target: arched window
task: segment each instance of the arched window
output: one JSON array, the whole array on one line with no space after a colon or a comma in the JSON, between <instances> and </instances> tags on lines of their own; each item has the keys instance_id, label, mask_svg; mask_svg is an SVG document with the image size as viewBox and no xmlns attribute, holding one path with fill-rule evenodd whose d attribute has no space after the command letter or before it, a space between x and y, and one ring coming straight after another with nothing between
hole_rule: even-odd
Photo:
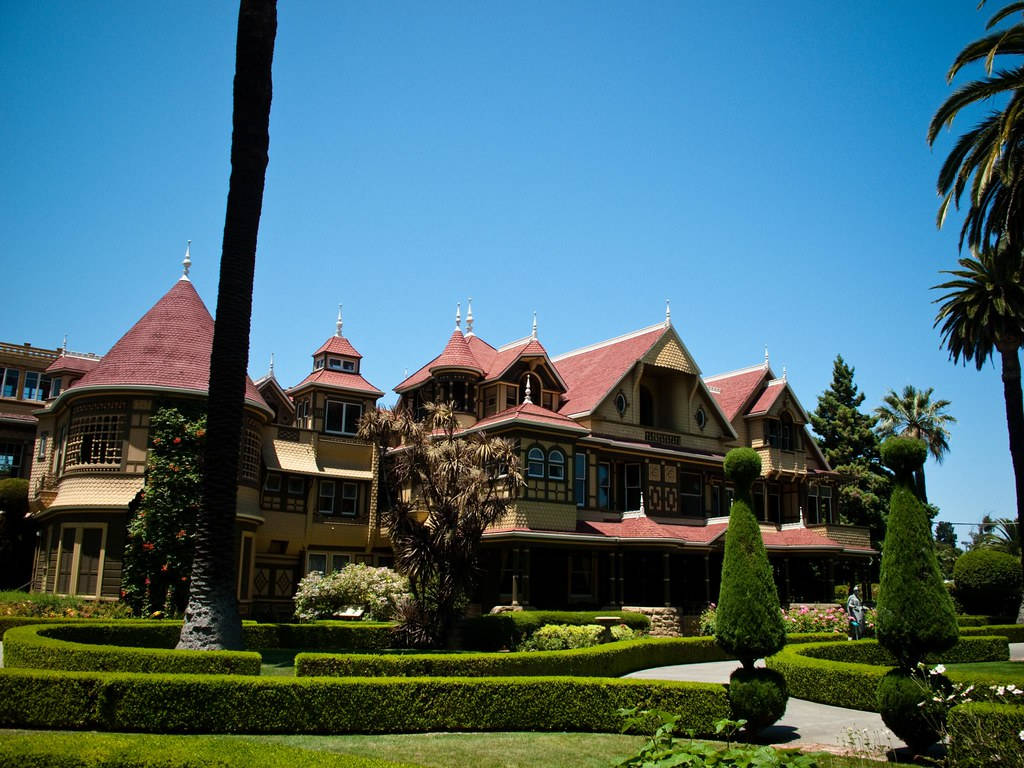
<instances>
[{"instance_id":1,"label":"arched window","mask_svg":"<svg viewBox=\"0 0 1024 768\"><path fill-rule=\"evenodd\" d=\"M561 481L565 479L565 456L560 449L552 449L548 455L548 477L553 480L557 480Z\"/></svg>"},{"instance_id":2,"label":"arched window","mask_svg":"<svg viewBox=\"0 0 1024 768\"><path fill-rule=\"evenodd\" d=\"M639 405L640 411L639 415L640 425L654 426L654 406L653 397L649 389L642 385L639 390Z\"/></svg>"},{"instance_id":3,"label":"arched window","mask_svg":"<svg viewBox=\"0 0 1024 768\"><path fill-rule=\"evenodd\" d=\"M539 447L533 447L528 452L527 456L528 460L527 465L527 476L531 478L543 478L545 474L544 471L544 451Z\"/></svg>"}]
</instances>

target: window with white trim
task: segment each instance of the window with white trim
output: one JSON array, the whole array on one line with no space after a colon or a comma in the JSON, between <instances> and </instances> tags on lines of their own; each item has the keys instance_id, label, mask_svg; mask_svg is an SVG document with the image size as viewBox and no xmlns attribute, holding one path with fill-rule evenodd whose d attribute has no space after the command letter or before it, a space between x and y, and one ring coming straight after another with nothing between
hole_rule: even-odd
<instances>
[{"instance_id":1,"label":"window with white trim","mask_svg":"<svg viewBox=\"0 0 1024 768\"><path fill-rule=\"evenodd\" d=\"M574 496L577 507L581 507L586 506L586 478L587 456L585 452L577 452L574 456Z\"/></svg>"},{"instance_id":2,"label":"window with white trim","mask_svg":"<svg viewBox=\"0 0 1024 768\"><path fill-rule=\"evenodd\" d=\"M325 410L324 432L334 434L353 435L357 433L363 407L361 403L343 401L327 400Z\"/></svg>"},{"instance_id":3,"label":"window with white trim","mask_svg":"<svg viewBox=\"0 0 1024 768\"><path fill-rule=\"evenodd\" d=\"M17 398L20 370L16 368L0 368L0 396L7 398Z\"/></svg>"},{"instance_id":4,"label":"window with white trim","mask_svg":"<svg viewBox=\"0 0 1024 768\"><path fill-rule=\"evenodd\" d=\"M625 465L624 469L625 479L625 493L626 511L635 511L640 509L641 501L641 465L638 463L630 463Z\"/></svg>"},{"instance_id":5,"label":"window with white trim","mask_svg":"<svg viewBox=\"0 0 1024 768\"><path fill-rule=\"evenodd\" d=\"M239 476L241 480L256 483L259 477L261 456L261 437L254 424L247 421L243 433L239 461Z\"/></svg>"},{"instance_id":6,"label":"window with white trim","mask_svg":"<svg viewBox=\"0 0 1024 768\"><path fill-rule=\"evenodd\" d=\"M46 458L47 446L49 438L49 431L42 431L38 440L37 459L42 460Z\"/></svg>"},{"instance_id":7,"label":"window with white trim","mask_svg":"<svg viewBox=\"0 0 1024 768\"><path fill-rule=\"evenodd\" d=\"M548 455L548 477L553 480L562 481L565 479L565 454L560 450L556 448L551 450Z\"/></svg>"},{"instance_id":8,"label":"window with white trim","mask_svg":"<svg viewBox=\"0 0 1024 768\"><path fill-rule=\"evenodd\" d=\"M687 517L704 517L702 493L702 482L700 474L680 472L680 513Z\"/></svg>"},{"instance_id":9,"label":"window with white trim","mask_svg":"<svg viewBox=\"0 0 1024 768\"><path fill-rule=\"evenodd\" d=\"M602 509L610 509L610 491L611 469L610 463L602 462L597 465L597 497L598 507Z\"/></svg>"},{"instance_id":10,"label":"window with white trim","mask_svg":"<svg viewBox=\"0 0 1024 768\"><path fill-rule=\"evenodd\" d=\"M0 477L10 476L16 478L19 474L22 462L23 447L20 443L8 442L0 442Z\"/></svg>"},{"instance_id":11,"label":"window with white trim","mask_svg":"<svg viewBox=\"0 0 1024 768\"><path fill-rule=\"evenodd\" d=\"M335 511L335 482L332 480L321 480L319 484L318 505L318 511L322 514L333 515Z\"/></svg>"},{"instance_id":12,"label":"window with white trim","mask_svg":"<svg viewBox=\"0 0 1024 768\"><path fill-rule=\"evenodd\" d=\"M65 464L65 468L84 466L119 466L122 460L126 421L125 408L123 404L115 403L99 404L77 407L73 412L68 437Z\"/></svg>"},{"instance_id":13,"label":"window with white trim","mask_svg":"<svg viewBox=\"0 0 1024 768\"><path fill-rule=\"evenodd\" d=\"M322 551L307 551L306 558L306 573L317 571L326 575L333 572L342 570L347 565L351 564L353 560L352 555L348 553L342 553Z\"/></svg>"},{"instance_id":14,"label":"window with white trim","mask_svg":"<svg viewBox=\"0 0 1024 768\"><path fill-rule=\"evenodd\" d=\"M359 493L358 484L351 482L343 482L341 490L340 509L340 514L344 516L353 517L358 516L358 503Z\"/></svg>"},{"instance_id":15,"label":"window with white trim","mask_svg":"<svg viewBox=\"0 0 1024 768\"><path fill-rule=\"evenodd\" d=\"M531 478L544 478L544 453L542 449L538 447L534 447L528 450L527 459L527 476Z\"/></svg>"}]
</instances>

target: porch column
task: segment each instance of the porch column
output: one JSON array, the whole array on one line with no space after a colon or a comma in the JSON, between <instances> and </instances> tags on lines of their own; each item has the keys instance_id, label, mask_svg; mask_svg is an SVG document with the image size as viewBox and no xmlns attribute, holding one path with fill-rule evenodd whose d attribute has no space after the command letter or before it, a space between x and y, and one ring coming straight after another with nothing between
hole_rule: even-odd
<instances>
[{"instance_id":1,"label":"porch column","mask_svg":"<svg viewBox=\"0 0 1024 768\"><path fill-rule=\"evenodd\" d=\"M530 582L530 551L529 547L524 547L520 552L519 561L520 565L519 569L522 574L520 581L520 602L525 605L529 605L531 601Z\"/></svg>"},{"instance_id":2,"label":"porch column","mask_svg":"<svg viewBox=\"0 0 1024 768\"><path fill-rule=\"evenodd\" d=\"M832 602L835 598L835 564L834 560L830 558L828 561L828 592L826 602Z\"/></svg>"},{"instance_id":3,"label":"porch column","mask_svg":"<svg viewBox=\"0 0 1024 768\"><path fill-rule=\"evenodd\" d=\"M520 571L520 548L514 547L512 551L512 572L513 576L512 591L512 605L516 606L520 605L520 584L521 580Z\"/></svg>"},{"instance_id":4,"label":"porch column","mask_svg":"<svg viewBox=\"0 0 1024 768\"><path fill-rule=\"evenodd\" d=\"M609 563L608 573L609 571L609 582L608 605L615 606L617 602L616 597L617 593L616 560L616 553L613 551L609 553L608 561Z\"/></svg>"},{"instance_id":5,"label":"porch column","mask_svg":"<svg viewBox=\"0 0 1024 768\"><path fill-rule=\"evenodd\" d=\"M704 571L705 593L705 602L706 604L711 602L710 578L710 553L706 553L704 556Z\"/></svg>"},{"instance_id":6,"label":"porch column","mask_svg":"<svg viewBox=\"0 0 1024 768\"><path fill-rule=\"evenodd\" d=\"M786 601L787 604L791 602L790 559L788 556L783 558L784 568L784 577Z\"/></svg>"},{"instance_id":7,"label":"porch column","mask_svg":"<svg viewBox=\"0 0 1024 768\"><path fill-rule=\"evenodd\" d=\"M663 553L663 598L665 607L671 607L671 583L670 576L671 572L670 563L670 553Z\"/></svg>"},{"instance_id":8,"label":"porch column","mask_svg":"<svg viewBox=\"0 0 1024 768\"><path fill-rule=\"evenodd\" d=\"M618 565L617 569L618 573L618 597L617 604L621 607L624 603L624 554L618 551L617 555L618 561Z\"/></svg>"}]
</instances>

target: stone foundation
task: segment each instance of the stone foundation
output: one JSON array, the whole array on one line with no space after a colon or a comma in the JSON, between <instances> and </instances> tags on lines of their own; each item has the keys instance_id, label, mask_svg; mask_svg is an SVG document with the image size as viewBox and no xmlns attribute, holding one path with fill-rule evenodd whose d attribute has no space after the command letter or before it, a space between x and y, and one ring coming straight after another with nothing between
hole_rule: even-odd
<instances>
[{"instance_id":1,"label":"stone foundation","mask_svg":"<svg viewBox=\"0 0 1024 768\"><path fill-rule=\"evenodd\" d=\"M623 606L620 611L640 613L648 617L651 623L650 632L651 637L679 637L697 634L697 625L698 617L694 616L683 615L678 607L655 607Z\"/></svg>"}]
</instances>

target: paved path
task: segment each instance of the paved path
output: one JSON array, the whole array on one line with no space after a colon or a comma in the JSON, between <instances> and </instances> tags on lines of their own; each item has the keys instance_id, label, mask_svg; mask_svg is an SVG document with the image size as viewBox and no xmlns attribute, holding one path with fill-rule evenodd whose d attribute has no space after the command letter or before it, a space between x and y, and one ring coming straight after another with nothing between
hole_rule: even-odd
<instances>
[{"instance_id":1,"label":"paved path","mask_svg":"<svg viewBox=\"0 0 1024 768\"><path fill-rule=\"evenodd\" d=\"M800 699L790 698L784 716L778 723L762 732L762 738L771 743L803 747L817 745L826 748L849 747L852 738L853 746L866 749L873 744L884 749L898 749L906 746L884 725L879 714L815 703ZM626 676L634 678L675 680L701 682L726 683L738 663L733 661L668 666L639 671ZM1010 659L1024 661L1024 643L1010 643Z\"/></svg>"}]
</instances>

